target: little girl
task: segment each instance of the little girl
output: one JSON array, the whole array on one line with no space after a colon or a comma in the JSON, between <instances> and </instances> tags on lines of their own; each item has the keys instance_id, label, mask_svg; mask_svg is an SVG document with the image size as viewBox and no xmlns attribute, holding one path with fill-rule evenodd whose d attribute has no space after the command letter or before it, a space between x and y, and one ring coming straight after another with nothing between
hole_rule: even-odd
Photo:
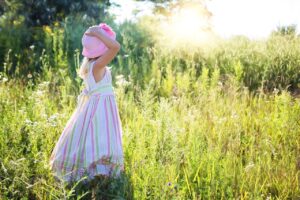
<instances>
[{"instance_id":1,"label":"little girl","mask_svg":"<svg viewBox=\"0 0 300 200\"><path fill-rule=\"evenodd\" d=\"M116 40L116 34L107 24L102 23L98 26L92 26L85 32L82 38L83 49L82 54L84 58L79 71L79 76L84 80L85 88L77 99L77 107L67 123L54 148L50 158L50 167L56 178L65 181L76 181L86 175L90 181L94 176L101 175L107 177L113 175L119 175L124 169L122 142L122 128L112 83L111 70L106 65L110 63L116 55L120 49L120 45Z\"/></svg>"}]
</instances>

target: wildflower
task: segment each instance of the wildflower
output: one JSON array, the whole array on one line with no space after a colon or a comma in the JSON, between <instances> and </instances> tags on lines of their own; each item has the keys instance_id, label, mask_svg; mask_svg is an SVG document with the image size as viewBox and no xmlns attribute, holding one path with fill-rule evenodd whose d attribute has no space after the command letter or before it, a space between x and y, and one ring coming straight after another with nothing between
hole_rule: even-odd
<instances>
[{"instance_id":1,"label":"wildflower","mask_svg":"<svg viewBox=\"0 0 300 200\"><path fill-rule=\"evenodd\" d=\"M13 20L13 23L15 26L20 25L21 22L18 20Z\"/></svg>"},{"instance_id":2,"label":"wildflower","mask_svg":"<svg viewBox=\"0 0 300 200\"><path fill-rule=\"evenodd\" d=\"M217 117L214 116L213 118L215 119L218 124L221 124L225 122L226 121L226 117L219 117L221 118Z\"/></svg>"},{"instance_id":3,"label":"wildflower","mask_svg":"<svg viewBox=\"0 0 300 200\"><path fill-rule=\"evenodd\" d=\"M252 162L250 162L245 168L246 173L247 172L254 167L254 163Z\"/></svg>"},{"instance_id":4,"label":"wildflower","mask_svg":"<svg viewBox=\"0 0 300 200\"><path fill-rule=\"evenodd\" d=\"M34 50L34 47L36 46L32 45L30 47L31 50Z\"/></svg>"},{"instance_id":5,"label":"wildflower","mask_svg":"<svg viewBox=\"0 0 300 200\"><path fill-rule=\"evenodd\" d=\"M2 80L2 82L7 82L8 80L5 76Z\"/></svg>"},{"instance_id":6,"label":"wildflower","mask_svg":"<svg viewBox=\"0 0 300 200\"><path fill-rule=\"evenodd\" d=\"M54 114L49 117L49 120L53 120L57 119L58 115L57 113Z\"/></svg>"},{"instance_id":7,"label":"wildflower","mask_svg":"<svg viewBox=\"0 0 300 200\"><path fill-rule=\"evenodd\" d=\"M276 94L280 91L276 88L274 88L273 93Z\"/></svg>"},{"instance_id":8,"label":"wildflower","mask_svg":"<svg viewBox=\"0 0 300 200\"><path fill-rule=\"evenodd\" d=\"M34 93L39 97L43 96L44 92L45 91L38 90Z\"/></svg>"},{"instance_id":9,"label":"wildflower","mask_svg":"<svg viewBox=\"0 0 300 200\"><path fill-rule=\"evenodd\" d=\"M233 118L238 118L238 114L234 111L231 116Z\"/></svg>"},{"instance_id":10,"label":"wildflower","mask_svg":"<svg viewBox=\"0 0 300 200\"><path fill-rule=\"evenodd\" d=\"M273 199L271 197L271 193L268 193L268 195L266 199L267 200Z\"/></svg>"},{"instance_id":11,"label":"wildflower","mask_svg":"<svg viewBox=\"0 0 300 200\"><path fill-rule=\"evenodd\" d=\"M119 74L121 75L117 75L116 78L118 80L124 78L123 74Z\"/></svg>"},{"instance_id":12,"label":"wildflower","mask_svg":"<svg viewBox=\"0 0 300 200\"><path fill-rule=\"evenodd\" d=\"M130 82L126 81L126 80L122 74L117 76L116 77L117 80L116 83L118 86L126 86L130 84Z\"/></svg>"},{"instance_id":13,"label":"wildflower","mask_svg":"<svg viewBox=\"0 0 300 200\"><path fill-rule=\"evenodd\" d=\"M27 78L30 78L28 79L32 78L32 74L29 73L27 76Z\"/></svg>"},{"instance_id":14,"label":"wildflower","mask_svg":"<svg viewBox=\"0 0 300 200\"><path fill-rule=\"evenodd\" d=\"M50 27L48 26L44 26L43 28L45 32L50 33L48 34L52 34L52 31Z\"/></svg>"},{"instance_id":15,"label":"wildflower","mask_svg":"<svg viewBox=\"0 0 300 200\"><path fill-rule=\"evenodd\" d=\"M26 119L25 122L25 123L30 125L32 122L30 119Z\"/></svg>"},{"instance_id":16,"label":"wildflower","mask_svg":"<svg viewBox=\"0 0 300 200\"><path fill-rule=\"evenodd\" d=\"M23 108L17 111L21 112L19 113L25 114L26 112Z\"/></svg>"},{"instance_id":17,"label":"wildflower","mask_svg":"<svg viewBox=\"0 0 300 200\"><path fill-rule=\"evenodd\" d=\"M32 126L37 126L38 125L38 121L37 123L36 121L32 123Z\"/></svg>"},{"instance_id":18,"label":"wildflower","mask_svg":"<svg viewBox=\"0 0 300 200\"><path fill-rule=\"evenodd\" d=\"M43 82L38 84L38 89L43 91L46 90L49 84L49 82L45 81Z\"/></svg>"},{"instance_id":19,"label":"wildflower","mask_svg":"<svg viewBox=\"0 0 300 200\"><path fill-rule=\"evenodd\" d=\"M51 127L52 126L53 127L57 126L57 121L58 115L56 112L55 114L51 115L47 120Z\"/></svg>"}]
</instances>

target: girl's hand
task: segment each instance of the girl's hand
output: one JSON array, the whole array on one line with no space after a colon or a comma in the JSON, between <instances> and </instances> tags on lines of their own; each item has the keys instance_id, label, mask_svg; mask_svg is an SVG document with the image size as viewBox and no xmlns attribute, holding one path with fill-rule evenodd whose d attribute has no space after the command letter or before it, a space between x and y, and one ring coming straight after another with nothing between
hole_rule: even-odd
<instances>
[{"instance_id":1,"label":"girl's hand","mask_svg":"<svg viewBox=\"0 0 300 200\"><path fill-rule=\"evenodd\" d=\"M85 33L86 35L91 36L95 36L96 38L97 34L102 34L100 32L102 31L100 27L98 26L91 26L93 27L89 27L89 28Z\"/></svg>"}]
</instances>

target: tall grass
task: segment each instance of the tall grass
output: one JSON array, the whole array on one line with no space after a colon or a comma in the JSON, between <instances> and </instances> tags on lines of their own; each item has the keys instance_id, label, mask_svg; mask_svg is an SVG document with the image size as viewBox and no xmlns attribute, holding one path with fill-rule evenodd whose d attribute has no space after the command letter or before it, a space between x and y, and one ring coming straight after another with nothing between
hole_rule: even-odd
<instances>
[{"instance_id":1,"label":"tall grass","mask_svg":"<svg viewBox=\"0 0 300 200\"><path fill-rule=\"evenodd\" d=\"M233 198L248 199L299 199L299 157L300 145L299 125L300 107L299 100L293 99L285 89L268 95L261 93L255 95L241 84L241 63L234 66L236 76L229 76L227 81L221 81L220 68L216 67L212 70L204 66L199 77L191 76L196 73L194 68L186 72L174 72L171 68L171 63L164 65L153 64L152 77L143 90L131 80L122 81L113 70L114 83L123 129L123 145L125 156L126 174L120 179L106 183L102 180L97 182L99 198L148 199L229 199ZM18 199L23 197L33 199L67 199L82 196L87 199L92 191L89 183L76 185L76 187L66 187L55 181L46 165L52 149L75 106L79 87L73 85L65 70L60 70L58 73L46 70L42 77L48 78L33 86L29 83L24 86L13 80L2 79L0 87L1 92L0 99L1 111L0 122L0 156L1 160L0 177L0 199ZM163 75L160 70L165 70Z\"/></svg>"},{"instance_id":2,"label":"tall grass","mask_svg":"<svg viewBox=\"0 0 300 200\"><path fill-rule=\"evenodd\" d=\"M117 30L123 47L117 57L111 64L114 85L123 128L123 144L126 172L120 179L87 181L82 180L76 184L65 185L55 180L47 166L51 152L65 125L76 105L76 98L83 86L82 81L75 73L81 60L79 36L84 29L84 24L72 29L76 21L67 20L63 28L59 25L44 28L44 50L33 46L25 51L28 58L24 60L14 49L6 51L0 77L0 199L90 199L92 186L96 184L98 199L272 199L300 199L300 144L299 124L300 108L299 100L290 95L290 90L297 89L300 78L300 39L296 37L273 36L265 41L255 41L244 38L235 38L220 42L210 49L200 48L193 52L181 49L177 50L166 49L156 46L145 30L126 22Z\"/></svg>"}]
</instances>

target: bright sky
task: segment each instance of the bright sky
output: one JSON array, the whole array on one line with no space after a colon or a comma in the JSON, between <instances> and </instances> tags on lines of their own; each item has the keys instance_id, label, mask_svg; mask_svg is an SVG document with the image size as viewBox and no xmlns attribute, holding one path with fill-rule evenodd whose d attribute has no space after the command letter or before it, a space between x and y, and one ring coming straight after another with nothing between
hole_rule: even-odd
<instances>
[{"instance_id":1,"label":"bright sky","mask_svg":"<svg viewBox=\"0 0 300 200\"><path fill-rule=\"evenodd\" d=\"M295 24L297 25L298 34L300 31L300 0L209 0L207 5L209 10L213 13L212 24L213 22L214 29L218 34L224 37L228 37L234 35L245 35L251 38L263 38L268 36L272 30L276 29L277 26ZM121 8L111 9L111 12L117 15L117 22L121 22L126 19L134 19L132 11L137 8L143 11L138 16L146 14L151 14L151 10L152 4L143 2L135 2L132 0L114 0L111 2L115 2L121 5Z\"/></svg>"}]
</instances>

